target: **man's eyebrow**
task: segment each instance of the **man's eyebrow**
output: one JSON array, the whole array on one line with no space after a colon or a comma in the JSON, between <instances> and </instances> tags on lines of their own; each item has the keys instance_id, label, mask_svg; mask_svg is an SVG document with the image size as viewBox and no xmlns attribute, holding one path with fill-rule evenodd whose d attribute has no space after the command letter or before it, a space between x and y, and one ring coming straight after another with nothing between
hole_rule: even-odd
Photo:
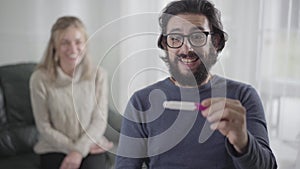
<instances>
[{"instance_id":1,"label":"man's eyebrow","mask_svg":"<svg viewBox=\"0 0 300 169\"><path fill-rule=\"evenodd\" d=\"M196 27L194 27L190 30L195 31L199 30L203 31L206 30L202 27L200 26Z\"/></svg>"},{"instance_id":2,"label":"man's eyebrow","mask_svg":"<svg viewBox=\"0 0 300 169\"><path fill-rule=\"evenodd\" d=\"M197 26L199 27L195 27L191 28L191 31L200 31L198 30L203 31L207 30L205 29L201 26ZM176 32L176 31L180 31L183 29L179 28L173 28L175 29L171 29L169 33Z\"/></svg>"}]
</instances>

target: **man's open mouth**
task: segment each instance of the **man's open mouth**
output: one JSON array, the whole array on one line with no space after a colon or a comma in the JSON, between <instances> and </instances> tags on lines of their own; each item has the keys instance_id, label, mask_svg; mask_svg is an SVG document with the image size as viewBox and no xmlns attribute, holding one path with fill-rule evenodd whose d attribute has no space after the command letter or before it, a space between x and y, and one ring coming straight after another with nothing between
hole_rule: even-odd
<instances>
[{"instance_id":1,"label":"man's open mouth","mask_svg":"<svg viewBox=\"0 0 300 169\"><path fill-rule=\"evenodd\" d=\"M184 57L179 57L178 60L186 64L192 63L196 62L199 58L200 57L188 57L182 58Z\"/></svg>"}]
</instances>

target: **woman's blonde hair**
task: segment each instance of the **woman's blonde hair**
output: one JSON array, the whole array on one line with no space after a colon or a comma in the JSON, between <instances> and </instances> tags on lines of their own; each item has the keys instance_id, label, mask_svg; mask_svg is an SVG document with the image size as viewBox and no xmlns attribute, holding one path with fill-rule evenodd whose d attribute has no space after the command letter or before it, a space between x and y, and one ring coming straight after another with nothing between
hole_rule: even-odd
<instances>
[{"instance_id":1,"label":"woman's blonde hair","mask_svg":"<svg viewBox=\"0 0 300 169\"><path fill-rule=\"evenodd\" d=\"M88 39L88 36L83 23L79 18L72 16L65 16L58 18L54 25L52 27L51 31L51 35L45 52L42 60L38 66L38 69L42 69L45 70L52 80L56 79L57 75L57 68L59 65L57 53L55 48L64 33L69 26L74 26L74 27L79 29L84 36L84 39L86 43ZM91 66L90 59L88 55L87 45L85 43L85 48L82 61L79 63L82 67L83 69L82 79L89 79L91 76Z\"/></svg>"}]
</instances>

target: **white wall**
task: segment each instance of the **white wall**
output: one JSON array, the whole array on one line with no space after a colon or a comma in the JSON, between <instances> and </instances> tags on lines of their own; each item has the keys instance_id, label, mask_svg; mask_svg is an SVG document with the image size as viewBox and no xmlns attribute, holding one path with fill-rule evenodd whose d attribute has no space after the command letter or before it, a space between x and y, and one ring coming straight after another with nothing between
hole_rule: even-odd
<instances>
[{"instance_id":1,"label":"white wall","mask_svg":"<svg viewBox=\"0 0 300 169\"><path fill-rule=\"evenodd\" d=\"M84 1L76 0L53 0L49 1L33 0L19 1L21 0L0 0L0 23L1 21L0 34L1 38L0 43L0 47L1 53L0 57L1 65L10 63L14 63L32 61L39 61L43 53L49 37L51 27L57 18L63 15L74 15L80 17L85 23L88 29L89 33L93 32L111 19L119 17L119 9L120 7L118 3L114 3L108 0L103 0L99 1L95 0ZM107 11L111 11L111 8L115 8L114 13L107 15Z\"/></svg>"},{"instance_id":2,"label":"white wall","mask_svg":"<svg viewBox=\"0 0 300 169\"><path fill-rule=\"evenodd\" d=\"M116 87L120 89L119 93L113 92L113 97L118 98L114 100L116 105L120 105L117 108L119 112L123 112L128 101L133 92L155 82L159 79L161 79L167 75L168 71L160 57L163 54L159 48L157 48L157 40L160 33L160 29L158 23L158 18L162 7L159 1L153 2L154 1L129 0L127 1L122 1L121 4L122 8L121 13L122 18L119 21L121 25L120 35L120 39L125 39L119 43L120 50L120 54L121 61L118 67L115 71L120 76L116 76L115 79L119 79L121 83Z\"/></svg>"},{"instance_id":3,"label":"white wall","mask_svg":"<svg viewBox=\"0 0 300 169\"><path fill-rule=\"evenodd\" d=\"M108 71L109 75L111 97L110 98L110 106L117 109L122 112L131 94L136 90L165 76L167 72L162 72L161 69L166 69L159 57L159 51L155 44L159 33L158 22L158 15L162 7L161 2L159 1L152 2L144 0L128 0L124 1L112 0L53 0L49 1L43 0L28 0L24 1L18 0L0 0L0 21L1 25L0 30L0 49L1 53L0 58L0 65L12 64L23 62L39 62L42 57L50 35L50 29L57 18L66 15L73 15L78 17L85 23L90 37L89 42L93 63L102 66ZM137 68L131 65L137 65L141 66ZM152 61L148 59L150 54Z\"/></svg>"},{"instance_id":4,"label":"white wall","mask_svg":"<svg viewBox=\"0 0 300 169\"><path fill-rule=\"evenodd\" d=\"M85 1L81 0L53 0L49 1L41 0L28 0L24 1L18 0L0 0L0 21L1 25L0 30L0 52L0 65L11 64L23 62L40 62L50 35L50 30L57 18L66 15L73 15L79 17L86 25L90 38L90 50L94 64L100 65L106 68L111 76L113 70L112 63L119 62L119 50L115 50L111 55L104 60L101 58L105 55L105 51L118 39L119 26L115 25L111 25L108 30L106 25L112 21L120 17L120 5L119 1L103 0L89 0ZM100 29L104 27L107 29Z\"/></svg>"}]
</instances>

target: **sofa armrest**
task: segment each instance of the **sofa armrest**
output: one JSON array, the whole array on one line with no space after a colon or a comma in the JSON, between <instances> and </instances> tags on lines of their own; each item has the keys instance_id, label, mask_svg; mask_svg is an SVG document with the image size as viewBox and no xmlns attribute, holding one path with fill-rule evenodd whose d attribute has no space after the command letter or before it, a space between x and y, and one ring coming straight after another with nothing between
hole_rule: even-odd
<instances>
[{"instance_id":1,"label":"sofa armrest","mask_svg":"<svg viewBox=\"0 0 300 169\"><path fill-rule=\"evenodd\" d=\"M108 116L108 123L106 131L104 135L111 141L115 143L118 143L120 132L122 117L119 113L111 109L109 109Z\"/></svg>"}]
</instances>

